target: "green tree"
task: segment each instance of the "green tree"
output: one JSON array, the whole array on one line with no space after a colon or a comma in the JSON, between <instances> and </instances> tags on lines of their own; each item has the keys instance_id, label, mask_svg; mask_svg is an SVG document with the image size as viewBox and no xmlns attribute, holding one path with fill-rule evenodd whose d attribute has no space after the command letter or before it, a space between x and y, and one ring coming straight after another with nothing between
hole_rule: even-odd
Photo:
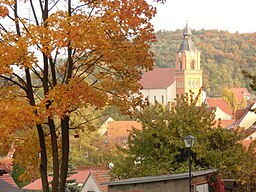
<instances>
[{"instance_id":1,"label":"green tree","mask_svg":"<svg viewBox=\"0 0 256 192\"><path fill-rule=\"evenodd\" d=\"M128 148L119 151L124 154L116 160L113 171L113 175L120 178L125 178L141 176L156 175L184 172L187 171L187 150L184 145L183 141L183 137L190 134L196 137L196 141L192 150L193 165L193 169L196 170L211 168L218 168L223 177L240 179L240 172L239 168L244 163L242 159L245 155L246 151L239 142L240 136L233 131L221 128L214 119L214 112L208 112L204 105L197 107L195 105L196 100L192 101L188 95L177 99L177 104L169 110L160 105L150 106L137 115L143 126L142 132L134 129L130 136Z\"/></svg>"}]
</instances>

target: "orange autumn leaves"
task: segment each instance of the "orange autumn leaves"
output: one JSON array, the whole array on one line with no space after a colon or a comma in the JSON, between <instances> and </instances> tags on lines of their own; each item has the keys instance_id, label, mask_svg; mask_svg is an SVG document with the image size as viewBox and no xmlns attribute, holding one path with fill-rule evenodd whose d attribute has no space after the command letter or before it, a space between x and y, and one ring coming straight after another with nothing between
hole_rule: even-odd
<instances>
[{"instance_id":1,"label":"orange autumn leaves","mask_svg":"<svg viewBox=\"0 0 256 192\"><path fill-rule=\"evenodd\" d=\"M5 17L9 14L9 12L6 6L4 6L0 4L0 17L4 18Z\"/></svg>"},{"instance_id":2,"label":"orange autumn leaves","mask_svg":"<svg viewBox=\"0 0 256 192\"><path fill-rule=\"evenodd\" d=\"M152 55L149 50L149 42L154 40L153 29L149 21L155 15L155 9L147 4L145 0L103 0L101 1L93 1L88 5L87 9L93 8L91 14L88 14L78 6L71 14L64 10L58 10L49 12L49 16L44 23L33 23L33 19L23 18L21 14L18 20L21 31L19 35L11 30L1 34L0 51L0 74L10 77L13 73L13 65L18 66L23 73L20 77L15 79L26 91L28 86L27 80L24 74L24 69L29 70L32 77L32 84L31 88L33 96L35 99L35 106L30 106L28 100L21 98L8 98L4 101L2 101L2 105L7 107L7 113L8 117L4 117L5 112L0 113L6 121L6 127L8 127L7 121L9 116L11 122L8 131L11 132L20 127L33 125L37 123L47 123L47 118L62 117L71 113L79 107L93 106L97 108L101 108L105 105L114 104L121 106L128 110L131 104L131 96L138 94L139 88L138 81L143 70L148 70L152 68L153 64ZM15 1L9 0L0 0L0 17L8 16L8 9L4 6L9 6ZM47 56L48 63L43 64L39 63L42 59L41 53ZM70 80L62 79L67 77L67 73L71 74ZM67 49L74 51L67 57ZM48 86L47 91L43 91L42 85ZM56 72L55 78L57 82L53 82L54 76L53 71ZM72 62L71 68L66 67ZM138 98L133 103L139 103ZM11 7L9 12L12 13ZM81 79L82 75L85 80ZM43 77L45 81L42 83ZM21 122L14 123L19 120ZM40 18L41 14L37 16ZM29 4L23 6L29 6Z\"/></svg>"},{"instance_id":3,"label":"orange autumn leaves","mask_svg":"<svg viewBox=\"0 0 256 192\"><path fill-rule=\"evenodd\" d=\"M2 87L0 90L0 120L1 118L0 127L0 137L2 138L7 137L11 134L19 129L27 129L34 125L34 119L35 121L33 110L34 112L34 108L28 104L27 100L23 97L21 95L15 88L6 86L8 87Z\"/></svg>"},{"instance_id":4,"label":"orange autumn leaves","mask_svg":"<svg viewBox=\"0 0 256 192\"><path fill-rule=\"evenodd\" d=\"M65 115L68 115L75 110L80 107L84 107L95 106L99 108L104 106L107 99L107 95L90 87L88 83L80 78L74 78L67 84L57 84L54 88L45 98L40 104L38 110L40 119L42 120L48 117L54 118L56 115L61 118ZM44 107L49 105L48 109Z\"/></svg>"}]
</instances>

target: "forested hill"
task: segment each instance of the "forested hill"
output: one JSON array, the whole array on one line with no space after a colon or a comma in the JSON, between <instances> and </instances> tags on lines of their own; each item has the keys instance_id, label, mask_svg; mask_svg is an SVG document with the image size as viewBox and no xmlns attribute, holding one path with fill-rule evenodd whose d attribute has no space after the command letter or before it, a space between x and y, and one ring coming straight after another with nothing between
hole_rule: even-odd
<instances>
[{"instance_id":1,"label":"forested hill","mask_svg":"<svg viewBox=\"0 0 256 192\"><path fill-rule=\"evenodd\" d=\"M210 30L192 30L193 35L192 39L197 49L201 51L201 64L203 71L203 84L208 96L220 96L224 87L249 87L244 78L242 72L243 69L252 72L256 72L256 33L241 34L237 33L230 33L226 31ZM158 41L152 45L152 51L155 53L156 65L162 68L167 67L175 67L175 53L177 52L182 41L182 30L177 30L175 31L158 31L156 34Z\"/></svg>"}]
</instances>

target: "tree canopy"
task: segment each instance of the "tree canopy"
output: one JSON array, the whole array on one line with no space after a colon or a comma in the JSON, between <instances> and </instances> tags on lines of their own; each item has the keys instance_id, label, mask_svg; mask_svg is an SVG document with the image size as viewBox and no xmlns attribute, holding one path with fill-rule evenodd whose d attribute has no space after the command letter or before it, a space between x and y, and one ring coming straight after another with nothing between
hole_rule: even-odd
<instances>
[{"instance_id":1,"label":"tree canopy","mask_svg":"<svg viewBox=\"0 0 256 192\"><path fill-rule=\"evenodd\" d=\"M128 114L133 106L138 106L141 100L138 81L143 71L151 69L153 65L152 54L149 50L150 42L154 40L153 28L149 21L155 14L155 8L147 4L145 0L134 1L118 0L93 0L63 1L43 0L35 1L1 0L0 5L0 58L0 77L2 85L1 96L2 107L0 113L5 118L0 123L1 138L13 138L17 130L36 129L37 136L30 135L26 140L16 137L14 141L28 147L36 143L29 140L37 138L40 146L35 151L39 160L40 173L44 191L49 191L49 184L47 176L48 168L52 167L53 174L52 191L64 191L68 169L69 151L69 142L70 129L79 129L79 125L73 128L71 122L72 114L80 108L86 108L91 107L94 111L106 105L115 104ZM88 118L84 116L84 121L87 122ZM49 167L48 159L52 159ZM17 149L17 153L22 152Z\"/></svg>"},{"instance_id":2,"label":"tree canopy","mask_svg":"<svg viewBox=\"0 0 256 192\"><path fill-rule=\"evenodd\" d=\"M234 131L221 128L218 123L214 119L214 112L208 111L204 105L199 107L195 106L195 102L191 102L188 96L178 98L177 104L170 109L167 109L161 105L150 106L146 108L137 116L143 127L142 131L134 129L130 136L127 149L121 149L120 152L121 153L114 163L113 174L115 177L124 178L175 173L186 172L188 168L187 153L187 149L184 144L183 138L187 135L192 135L197 138L192 149L192 170L198 170L215 168L219 171L223 178L233 178L243 182L243 186L250 181L241 173L246 171L240 168L245 166L244 158L247 158L249 154L240 142L240 134Z\"/></svg>"}]
</instances>

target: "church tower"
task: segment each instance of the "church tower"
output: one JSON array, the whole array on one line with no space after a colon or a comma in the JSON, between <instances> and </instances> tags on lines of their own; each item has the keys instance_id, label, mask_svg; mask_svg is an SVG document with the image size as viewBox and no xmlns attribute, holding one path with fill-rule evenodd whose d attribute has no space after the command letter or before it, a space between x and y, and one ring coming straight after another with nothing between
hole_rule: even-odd
<instances>
[{"instance_id":1,"label":"church tower","mask_svg":"<svg viewBox=\"0 0 256 192\"><path fill-rule=\"evenodd\" d=\"M176 94L179 95L185 95L183 94L188 93L191 91L193 92L195 97L198 95L199 91L202 86L202 71L200 68L200 51L197 50L192 40L191 39L192 31L189 27L187 23L183 31L183 40L177 53L176 54L176 66L175 70L176 86ZM202 94L200 94L199 99L197 105L201 105L202 101Z\"/></svg>"}]
</instances>

